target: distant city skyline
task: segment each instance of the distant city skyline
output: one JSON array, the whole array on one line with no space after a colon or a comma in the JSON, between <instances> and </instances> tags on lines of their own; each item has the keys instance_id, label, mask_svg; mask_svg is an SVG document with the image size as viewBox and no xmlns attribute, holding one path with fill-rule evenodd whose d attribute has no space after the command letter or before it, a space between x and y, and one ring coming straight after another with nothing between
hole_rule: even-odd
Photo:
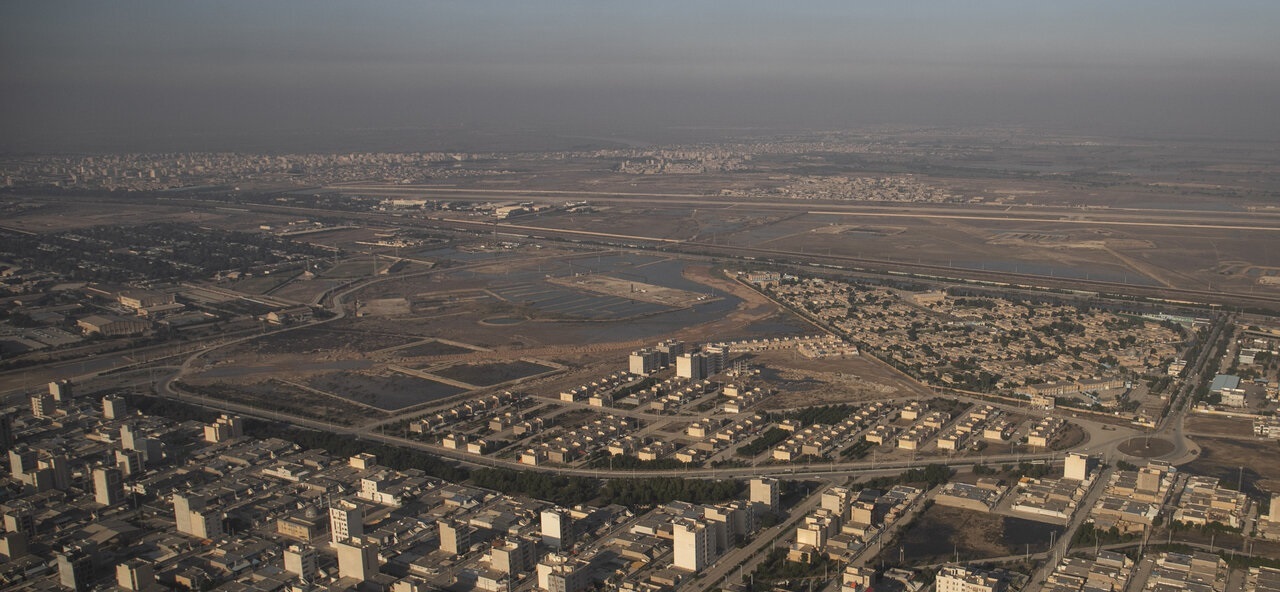
<instances>
[{"instance_id":1,"label":"distant city skyline","mask_svg":"<svg viewBox=\"0 0 1280 592\"><path fill-rule=\"evenodd\" d=\"M857 4L817 1L800 6L716 1L694 3L300 2L8 2L0 11L0 51L6 92L0 95L0 149L6 151L273 149L331 149L352 141L371 149L430 144L433 128L567 134L638 134L645 141L660 141L671 127L836 128L869 125L1021 125L1121 135L1271 139L1280 131L1280 54L1280 4L1263 1L1023 3L1006 0Z\"/></svg>"}]
</instances>

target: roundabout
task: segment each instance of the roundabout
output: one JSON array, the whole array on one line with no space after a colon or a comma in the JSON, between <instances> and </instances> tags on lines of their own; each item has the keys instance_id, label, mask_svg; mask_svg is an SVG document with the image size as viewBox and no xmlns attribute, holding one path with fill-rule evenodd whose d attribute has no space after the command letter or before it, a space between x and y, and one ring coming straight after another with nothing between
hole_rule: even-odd
<instances>
[{"instance_id":1,"label":"roundabout","mask_svg":"<svg viewBox=\"0 0 1280 592\"><path fill-rule=\"evenodd\" d=\"M1141 436L1127 440L1118 446L1118 450L1127 455L1140 458L1154 458L1166 455L1174 451L1175 447L1173 442L1164 438Z\"/></svg>"}]
</instances>

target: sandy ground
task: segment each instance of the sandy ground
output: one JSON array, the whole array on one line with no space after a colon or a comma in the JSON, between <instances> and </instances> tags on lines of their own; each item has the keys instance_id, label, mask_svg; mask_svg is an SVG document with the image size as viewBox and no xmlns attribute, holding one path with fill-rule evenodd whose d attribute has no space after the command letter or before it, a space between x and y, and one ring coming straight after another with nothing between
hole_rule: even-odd
<instances>
[{"instance_id":1,"label":"sandy ground","mask_svg":"<svg viewBox=\"0 0 1280 592\"><path fill-rule=\"evenodd\" d=\"M1264 491L1280 493L1280 446L1273 440L1250 441L1204 437L1192 437L1202 450L1200 457L1184 467L1191 473L1216 476L1234 488L1238 480L1243 480L1245 491L1257 495Z\"/></svg>"},{"instance_id":2,"label":"sandy ground","mask_svg":"<svg viewBox=\"0 0 1280 592\"><path fill-rule=\"evenodd\" d=\"M773 370L771 377L788 384L790 388L766 401L765 408L786 408L812 405L880 400L912 396L931 396L931 391L899 375L878 361L862 356L828 359L812 359L803 357L793 350L779 350L749 354L750 362Z\"/></svg>"},{"instance_id":3,"label":"sandy ground","mask_svg":"<svg viewBox=\"0 0 1280 592\"><path fill-rule=\"evenodd\" d=\"M1194 434L1217 435L1229 437L1251 436L1253 432L1252 421L1247 419L1204 415L1192 413L1187 416L1185 423L1185 431Z\"/></svg>"},{"instance_id":4,"label":"sandy ground","mask_svg":"<svg viewBox=\"0 0 1280 592\"><path fill-rule=\"evenodd\" d=\"M615 296L643 302L647 302L676 307L687 307L705 299L705 295L629 280L625 280L602 275L592 275L590 276L563 278L547 278L549 283L611 296Z\"/></svg>"}]
</instances>

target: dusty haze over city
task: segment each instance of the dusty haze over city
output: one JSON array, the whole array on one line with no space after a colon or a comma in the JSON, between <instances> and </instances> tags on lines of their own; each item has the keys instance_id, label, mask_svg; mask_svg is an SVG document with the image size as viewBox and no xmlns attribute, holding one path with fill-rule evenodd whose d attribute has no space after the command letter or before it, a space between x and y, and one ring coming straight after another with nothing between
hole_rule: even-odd
<instances>
[{"instance_id":1,"label":"dusty haze over city","mask_svg":"<svg viewBox=\"0 0 1280 592\"><path fill-rule=\"evenodd\" d=\"M1280 1L670 1L0 1L0 589L8 591L442 592L1280 592Z\"/></svg>"},{"instance_id":2,"label":"dusty haze over city","mask_svg":"<svg viewBox=\"0 0 1280 592\"><path fill-rule=\"evenodd\" d=\"M556 136L617 137L623 141L647 143L709 139L761 130L829 129L882 124L939 126L1012 125L1095 134L1269 140L1280 132L1280 36L1275 35L1280 5L1263 0L1026 3L1012 0L896 2L563 2L143 2L7 2L0 9L0 63L7 89L0 98L0 148L9 151L303 150L504 148L495 134L545 134L549 147L566 147Z\"/></svg>"}]
</instances>

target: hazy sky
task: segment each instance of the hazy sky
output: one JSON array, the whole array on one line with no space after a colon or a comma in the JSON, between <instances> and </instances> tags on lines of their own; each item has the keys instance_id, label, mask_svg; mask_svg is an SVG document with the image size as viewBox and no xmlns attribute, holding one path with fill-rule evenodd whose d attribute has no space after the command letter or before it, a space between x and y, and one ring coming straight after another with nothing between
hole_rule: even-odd
<instances>
[{"instance_id":1,"label":"hazy sky","mask_svg":"<svg viewBox=\"0 0 1280 592\"><path fill-rule=\"evenodd\" d=\"M273 135L342 133L362 129L464 126L599 134L684 126L803 127L833 128L869 124L1026 124L1107 132L1280 138L1280 1L1036 1L1016 0L770 2L722 1L570 1L328 2L315 0L229 1L3 1L0 13L0 150L65 149L169 145L196 150L233 136L269 142Z\"/></svg>"}]
</instances>

